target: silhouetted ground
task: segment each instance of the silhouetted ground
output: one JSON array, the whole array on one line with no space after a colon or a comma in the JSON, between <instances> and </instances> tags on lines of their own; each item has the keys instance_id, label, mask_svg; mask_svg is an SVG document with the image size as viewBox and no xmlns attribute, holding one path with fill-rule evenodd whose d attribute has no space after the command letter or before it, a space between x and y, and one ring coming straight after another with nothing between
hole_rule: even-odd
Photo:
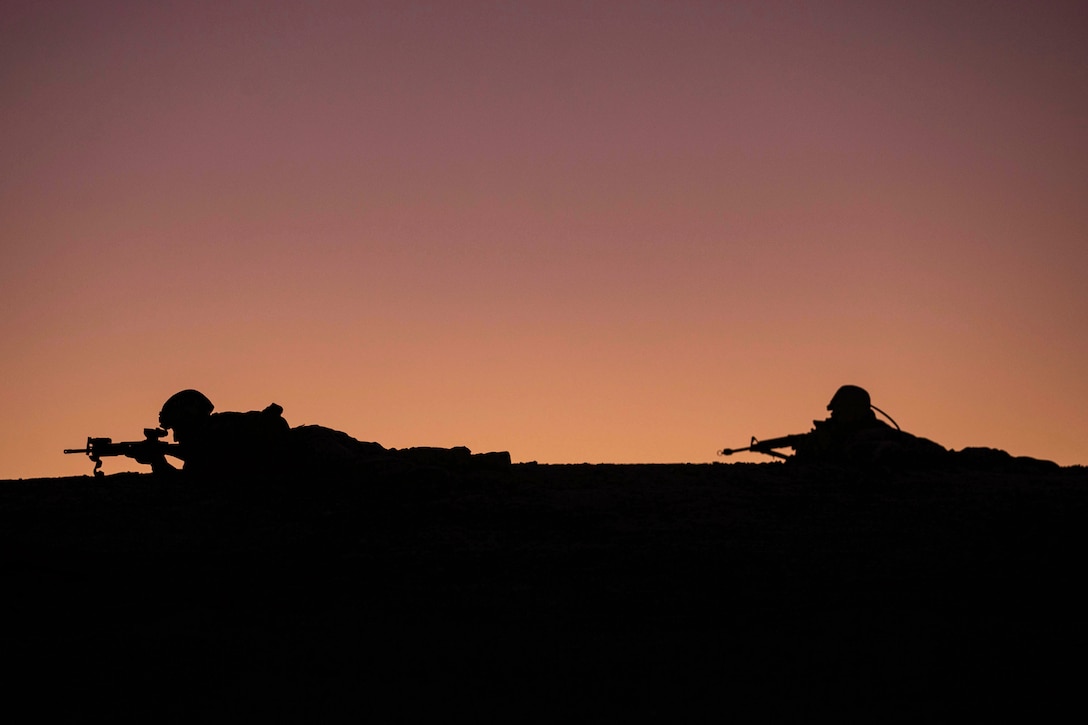
<instances>
[{"instance_id":1,"label":"silhouetted ground","mask_svg":"<svg viewBox=\"0 0 1088 725\"><path fill-rule=\"evenodd\" d=\"M137 474L0 482L0 558L4 583L0 653L18 672L5 678L6 699L25 699L43 717L61 712L68 721L186 722L471 721L479 722L805 720L822 714L878 722L939 721L1019 710L1036 716L1082 702L1088 602L1081 585L1088 545L1088 474L1084 468L884 473L791 470L783 465L518 465L499 471L388 470L364 475L269 481L164 480Z\"/></svg>"}]
</instances>

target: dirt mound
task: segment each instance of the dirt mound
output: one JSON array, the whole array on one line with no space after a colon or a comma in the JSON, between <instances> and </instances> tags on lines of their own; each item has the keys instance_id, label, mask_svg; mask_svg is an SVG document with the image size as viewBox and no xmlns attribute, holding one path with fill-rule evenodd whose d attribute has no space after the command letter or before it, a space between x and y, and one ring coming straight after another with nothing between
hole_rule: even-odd
<instances>
[{"instance_id":1,"label":"dirt mound","mask_svg":"<svg viewBox=\"0 0 1088 725\"><path fill-rule=\"evenodd\" d=\"M3 603L5 653L22 664L19 684L49 683L68 697L36 702L41 711L65 707L69 716L133 715L158 721L375 718L534 721L728 716L752 711L766 716L848 712L888 721L932 712L1059 704L1078 689L1081 672L1064 668L1087 644L1078 574L1088 543L1088 476L1083 468L884 473L792 469L782 465L515 465L479 470L402 467L307 479L163 480L147 475L0 482L0 556L8 584Z\"/></svg>"}]
</instances>

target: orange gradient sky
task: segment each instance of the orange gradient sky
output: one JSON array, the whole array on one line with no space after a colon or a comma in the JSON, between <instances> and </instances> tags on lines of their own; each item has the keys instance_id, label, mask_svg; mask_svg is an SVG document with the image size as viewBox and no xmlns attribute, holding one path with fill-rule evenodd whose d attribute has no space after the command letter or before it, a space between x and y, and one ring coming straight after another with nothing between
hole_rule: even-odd
<instances>
[{"instance_id":1,"label":"orange gradient sky","mask_svg":"<svg viewBox=\"0 0 1088 725\"><path fill-rule=\"evenodd\" d=\"M724 446L808 430L840 383L861 384L904 428L953 448L991 446L1067 464L1088 463L1088 293L1088 6L1081 2L549 2L5 2L0 17L0 261L2 316L0 479L89 473L87 459L60 453L91 435L137 440L170 393L194 386L223 410L248 410L279 402L290 424L321 423L388 446L463 445L542 462L707 462ZM140 470L128 461L110 460L106 471Z\"/></svg>"}]
</instances>

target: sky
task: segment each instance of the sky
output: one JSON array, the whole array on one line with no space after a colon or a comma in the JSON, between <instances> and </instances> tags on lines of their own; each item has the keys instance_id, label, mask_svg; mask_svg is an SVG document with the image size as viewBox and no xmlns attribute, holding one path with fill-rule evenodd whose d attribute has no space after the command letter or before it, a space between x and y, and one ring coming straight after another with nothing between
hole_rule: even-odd
<instances>
[{"instance_id":1,"label":"sky","mask_svg":"<svg viewBox=\"0 0 1088 725\"><path fill-rule=\"evenodd\" d=\"M859 384L905 429L954 449L985 445L1066 465L1088 464L1088 291L1088 5L1082 2L666 2L662 0L510 2L0 1L0 378L0 478L80 475L92 468L86 458L61 454L92 436L138 441L172 392L199 388L224 412L281 404L289 424L323 424L390 447L466 445L475 451L508 450L514 461L616 463L710 462L721 448L810 429L839 384ZM142 470L132 461L109 459L105 471Z\"/></svg>"}]
</instances>

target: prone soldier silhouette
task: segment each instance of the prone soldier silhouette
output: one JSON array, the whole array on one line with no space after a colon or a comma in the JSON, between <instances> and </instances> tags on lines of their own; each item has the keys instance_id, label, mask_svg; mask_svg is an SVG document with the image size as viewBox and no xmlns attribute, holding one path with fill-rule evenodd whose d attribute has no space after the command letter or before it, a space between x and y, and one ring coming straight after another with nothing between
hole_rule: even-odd
<instances>
[{"instance_id":1,"label":"prone soldier silhouette","mask_svg":"<svg viewBox=\"0 0 1088 725\"><path fill-rule=\"evenodd\" d=\"M826 407L830 414L827 419L813 421L814 428L810 432L761 441L753 438L751 444L744 448L720 450L719 455L728 456L741 451L757 452L799 463L812 463L846 465L926 465L942 462L950 451L933 441L902 431L889 415L872 404L870 395L865 389L855 385L843 385L836 392ZM792 456L779 452L784 448L792 448L796 453ZM877 418L876 411L891 421L891 425Z\"/></svg>"},{"instance_id":2,"label":"prone soldier silhouette","mask_svg":"<svg viewBox=\"0 0 1088 725\"><path fill-rule=\"evenodd\" d=\"M346 433L319 425L305 425L292 428L283 417L283 408L274 402L260 411L236 412L215 412L215 405L200 391L188 388L169 397L159 413L159 429L144 429L146 441L114 443L109 438L89 438L85 449L67 449L64 453L86 453L96 464L94 473L101 476L101 457L123 455L150 466L154 473L169 473L178 469L167 460L167 456L181 460L184 472L200 474L270 474L285 470L299 470L341 468L382 461L399 461L417 465L449 467L492 467L510 464L510 454L504 451L474 454L466 447L442 448L437 447L387 448L377 443L360 441ZM169 444L161 440L171 430L175 443Z\"/></svg>"}]
</instances>

